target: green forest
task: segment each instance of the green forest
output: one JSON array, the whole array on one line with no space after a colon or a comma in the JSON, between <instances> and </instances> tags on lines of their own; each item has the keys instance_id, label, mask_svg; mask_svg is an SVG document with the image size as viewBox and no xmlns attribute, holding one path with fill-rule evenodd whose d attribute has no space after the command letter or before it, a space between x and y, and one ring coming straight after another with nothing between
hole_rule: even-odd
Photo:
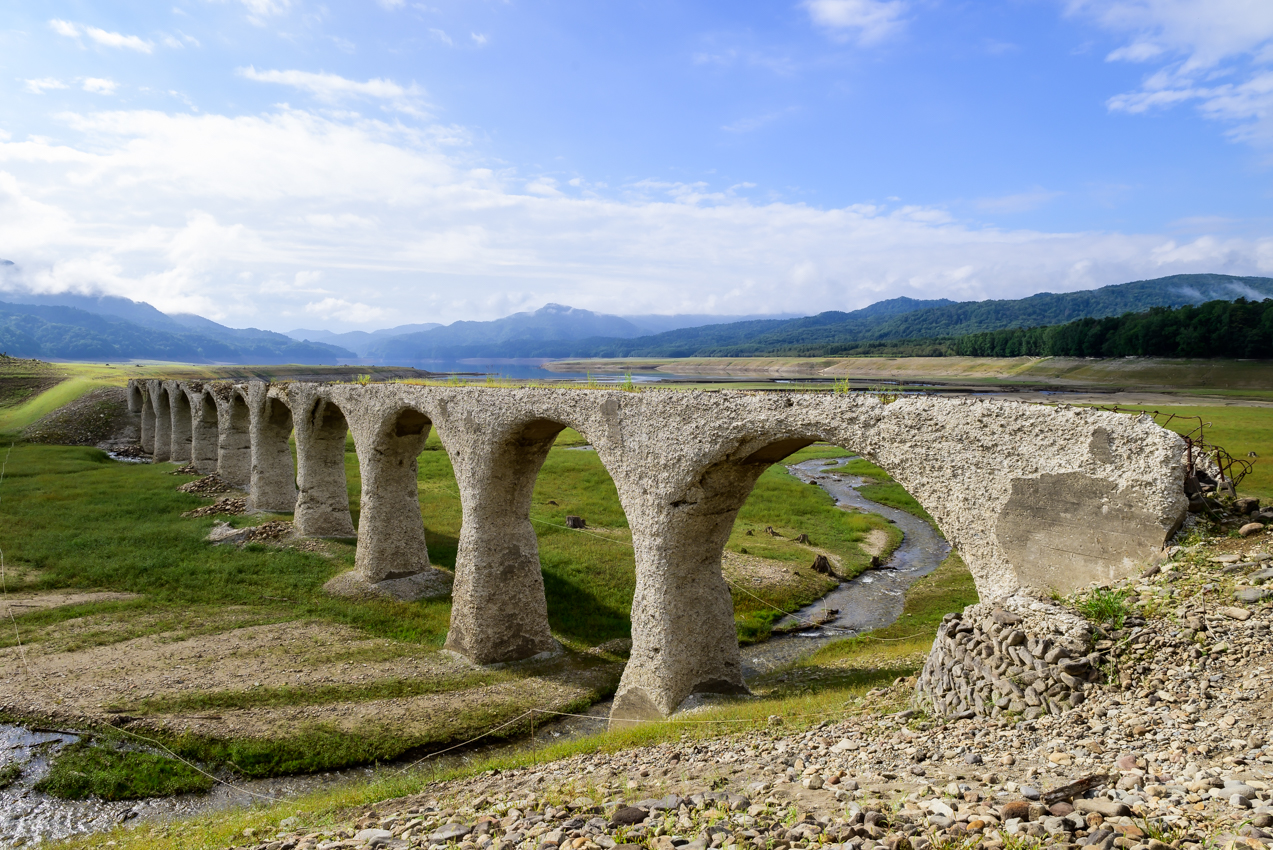
<instances>
[{"instance_id":1,"label":"green forest","mask_svg":"<svg viewBox=\"0 0 1273 850\"><path fill-rule=\"evenodd\" d=\"M951 354L966 356L1006 357L1027 356L1092 357L1111 358L1133 356L1195 358L1263 359L1273 357L1273 299L1260 300L1214 301L1175 308L1157 307L1144 312L1104 318L1086 318L1055 326L998 330L961 336L943 346Z\"/></svg>"}]
</instances>

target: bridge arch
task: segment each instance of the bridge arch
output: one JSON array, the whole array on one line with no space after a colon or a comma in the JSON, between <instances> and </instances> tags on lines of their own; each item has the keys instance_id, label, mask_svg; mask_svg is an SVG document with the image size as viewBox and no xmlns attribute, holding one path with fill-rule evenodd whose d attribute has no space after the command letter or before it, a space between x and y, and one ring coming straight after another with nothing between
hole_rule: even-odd
<instances>
[{"instance_id":1,"label":"bridge arch","mask_svg":"<svg viewBox=\"0 0 1273 850\"><path fill-rule=\"evenodd\" d=\"M150 389L140 384L132 386L141 394L140 419L140 442L143 452L153 455L155 451L155 429L156 419L154 395Z\"/></svg>"}]
</instances>

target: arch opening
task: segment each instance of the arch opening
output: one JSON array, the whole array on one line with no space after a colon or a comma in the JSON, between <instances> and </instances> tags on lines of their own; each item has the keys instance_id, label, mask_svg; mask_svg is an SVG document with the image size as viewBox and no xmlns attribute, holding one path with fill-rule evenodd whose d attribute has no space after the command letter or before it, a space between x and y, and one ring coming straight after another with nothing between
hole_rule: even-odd
<instances>
[{"instance_id":1,"label":"arch opening","mask_svg":"<svg viewBox=\"0 0 1273 850\"><path fill-rule=\"evenodd\" d=\"M295 513L296 531L304 536L349 538L355 535L351 513L345 464L346 447L349 428L345 415L335 402L322 398L314 401L297 433L297 476L298 494Z\"/></svg>"},{"instance_id":2,"label":"arch opening","mask_svg":"<svg viewBox=\"0 0 1273 850\"><path fill-rule=\"evenodd\" d=\"M252 473L251 444L251 414L247 401L241 391L233 389L224 403L225 408L224 414L218 409L217 474L220 479L229 484L241 487L250 487Z\"/></svg>"},{"instance_id":3,"label":"arch opening","mask_svg":"<svg viewBox=\"0 0 1273 850\"><path fill-rule=\"evenodd\" d=\"M259 510L286 513L294 512L296 501L296 480L291 441L293 426L292 412L287 403L279 398L267 396L262 405L258 421L254 424L255 436L252 447L252 479L251 490L253 506Z\"/></svg>"},{"instance_id":4,"label":"arch opening","mask_svg":"<svg viewBox=\"0 0 1273 850\"><path fill-rule=\"evenodd\" d=\"M135 384L130 383L127 390L127 408L129 413L136 414L142 413L144 404L142 391L140 387Z\"/></svg>"}]
</instances>

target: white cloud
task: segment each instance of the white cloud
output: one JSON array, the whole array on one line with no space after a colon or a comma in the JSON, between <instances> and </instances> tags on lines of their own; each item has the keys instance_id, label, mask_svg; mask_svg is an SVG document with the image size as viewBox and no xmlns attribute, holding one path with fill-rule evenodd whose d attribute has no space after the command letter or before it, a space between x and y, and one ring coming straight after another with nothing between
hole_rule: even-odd
<instances>
[{"instance_id":1,"label":"white cloud","mask_svg":"<svg viewBox=\"0 0 1273 850\"><path fill-rule=\"evenodd\" d=\"M1273 146L1273 77L1273 4L1264 0L1066 0L1066 10L1071 15L1088 18L1105 29L1128 39L1128 43L1108 53L1107 61L1160 62L1160 66L1149 74L1138 90L1113 96L1107 104L1111 110L1136 113L1193 101L1204 116L1230 125L1231 137L1262 146Z\"/></svg>"},{"instance_id":2,"label":"white cloud","mask_svg":"<svg viewBox=\"0 0 1273 850\"><path fill-rule=\"evenodd\" d=\"M813 23L832 32L836 37L846 39L852 38L865 45L880 41L901 28L907 8L904 0L804 0L801 4L808 12Z\"/></svg>"},{"instance_id":3,"label":"white cloud","mask_svg":"<svg viewBox=\"0 0 1273 850\"><path fill-rule=\"evenodd\" d=\"M404 87L388 79L376 78L361 82L345 78L335 74L294 70L279 70L257 71L253 66L237 69L239 75L254 81L286 85L308 92L323 102L332 103L351 97L381 100L398 110L420 115L419 101L423 93L416 85Z\"/></svg>"},{"instance_id":4,"label":"white cloud","mask_svg":"<svg viewBox=\"0 0 1273 850\"><path fill-rule=\"evenodd\" d=\"M429 31L434 38L448 46L454 46L454 43L452 39L444 30L436 28L430 28Z\"/></svg>"},{"instance_id":5,"label":"white cloud","mask_svg":"<svg viewBox=\"0 0 1273 850\"><path fill-rule=\"evenodd\" d=\"M145 53L151 53L153 49L153 43L135 36L106 31L95 27L86 27L85 32L94 41L105 46L132 50Z\"/></svg>"},{"instance_id":6,"label":"white cloud","mask_svg":"<svg viewBox=\"0 0 1273 850\"><path fill-rule=\"evenodd\" d=\"M145 53L151 53L153 49L153 43L136 36L112 32L95 27L78 25L72 22L59 19L53 19L49 21L50 27L58 34L66 37L77 38L85 35L98 44L109 47L134 50Z\"/></svg>"},{"instance_id":7,"label":"white cloud","mask_svg":"<svg viewBox=\"0 0 1273 850\"><path fill-rule=\"evenodd\" d=\"M50 27L58 34L66 37L77 38L81 35L77 26L70 22L58 19L53 19L49 21Z\"/></svg>"},{"instance_id":8,"label":"white cloud","mask_svg":"<svg viewBox=\"0 0 1273 850\"><path fill-rule=\"evenodd\" d=\"M470 35L473 42L478 46L485 46L488 42L488 37L484 34L480 34L473 31Z\"/></svg>"},{"instance_id":9,"label":"white cloud","mask_svg":"<svg viewBox=\"0 0 1273 850\"><path fill-rule=\"evenodd\" d=\"M335 325L486 318L551 301L609 312L749 312L759 304L851 309L893 295L964 298L1014 297L1041 290L1064 291L1182 272L1209 271L1256 274L1273 272L1273 238L1249 238L1200 229L1189 234L1054 233L981 227L938 207L862 204L824 210L796 203L759 203L701 184L636 181L609 193L562 194L553 179L494 169L454 142L455 128L408 127L392 122L287 109L267 114L231 116L132 110L68 115L58 137L0 141L0 219L18 224L5 232L5 256L20 263L44 289L94 286L171 309L190 309L228 322L285 329L303 315Z\"/></svg>"},{"instance_id":10,"label":"white cloud","mask_svg":"<svg viewBox=\"0 0 1273 850\"><path fill-rule=\"evenodd\" d=\"M69 88L67 84L55 78L42 78L38 79L31 79L25 80L25 90L30 93L37 94L43 94L46 90L63 89Z\"/></svg>"},{"instance_id":11,"label":"white cloud","mask_svg":"<svg viewBox=\"0 0 1273 850\"><path fill-rule=\"evenodd\" d=\"M391 11L401 8L405 6L405 0L377 0L380 6Z\"/></svg>"},{"instance_id":12,"label":"white cloud","mask_svg":"<svg viewBox=\"0 0 1273 850\"><path fill-rule=\"evenodd\" d=\"M384 309L358 302L350 302L343 299L328 297L320 301L307 303L302 309L306 314L330 321L334 321L343 324L363 325L388 319L391 314Z\"/></svg>"},{"instance_id":13,"label":"white cloud","mask_svg":"<svg viewBox=\"0 0 1273 850\"><path fill-rule=\"evenodd\" d=\"M243 6L248 10L248 20L257 25L264 25L267 18L286 14L296 3L292 0L241 0Z\"/></svg>"},{"instance_id":14,"label":"white cloud","mask_svg":"<svg viewBox=\"0 0 1273 850\"><path fill-rule=\"evenodd\" d=\"M83 79L82 86L83 90L87 92L109 95L114 94L118 87L118 83L109 79L101 78L90 78Z\"/></svg>"}]
</instances>

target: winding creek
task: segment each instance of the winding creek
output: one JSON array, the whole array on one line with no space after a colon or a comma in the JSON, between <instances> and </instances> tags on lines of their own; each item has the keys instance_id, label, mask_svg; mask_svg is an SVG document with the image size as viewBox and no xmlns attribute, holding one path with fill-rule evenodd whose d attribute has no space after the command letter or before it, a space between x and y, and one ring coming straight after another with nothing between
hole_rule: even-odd
<instances>
[{"instance_id":1,"label":"winding creek","mask_svg":"<svg viewBox=\"0 0 1273 850\"><path fill-rule=\"evenodd\" d=\"M366 781L403 769L402 765L359 768L311 776L286 777L237 783L234 787L222 785L205 794L112 803L97 801L63 801L33 790L31 786L46 771L50 754L78 738L69 732L0 724L0 767L13 762L30 762L21 780L0 792L0 848L28 846L73 835L102 831L123 820L144 822L250 805L271 799L286 799L347 782ZM844 509L879 513L904 532L904 540L884 564L838 586L821 599L793 615L800 620L811 621L830 609L838 609L838 616L820 627L781 635L742 650L744 676L749 679L799 659L831 641L889 625L901 616L906 589L917 579L935 570L950 551L949 544L922 520L906 512L871 501L857 492L864 480L838 470L851 458L831 461L820 459L787 466L793 476L821 487ZM443 768L498 753L526 749L548 740L559 740L604 730L609 711L609 700L593 706L585 717L565 718L543 725L532 739L468 749L430 762Z\"/></svg>"}]
</instances>

